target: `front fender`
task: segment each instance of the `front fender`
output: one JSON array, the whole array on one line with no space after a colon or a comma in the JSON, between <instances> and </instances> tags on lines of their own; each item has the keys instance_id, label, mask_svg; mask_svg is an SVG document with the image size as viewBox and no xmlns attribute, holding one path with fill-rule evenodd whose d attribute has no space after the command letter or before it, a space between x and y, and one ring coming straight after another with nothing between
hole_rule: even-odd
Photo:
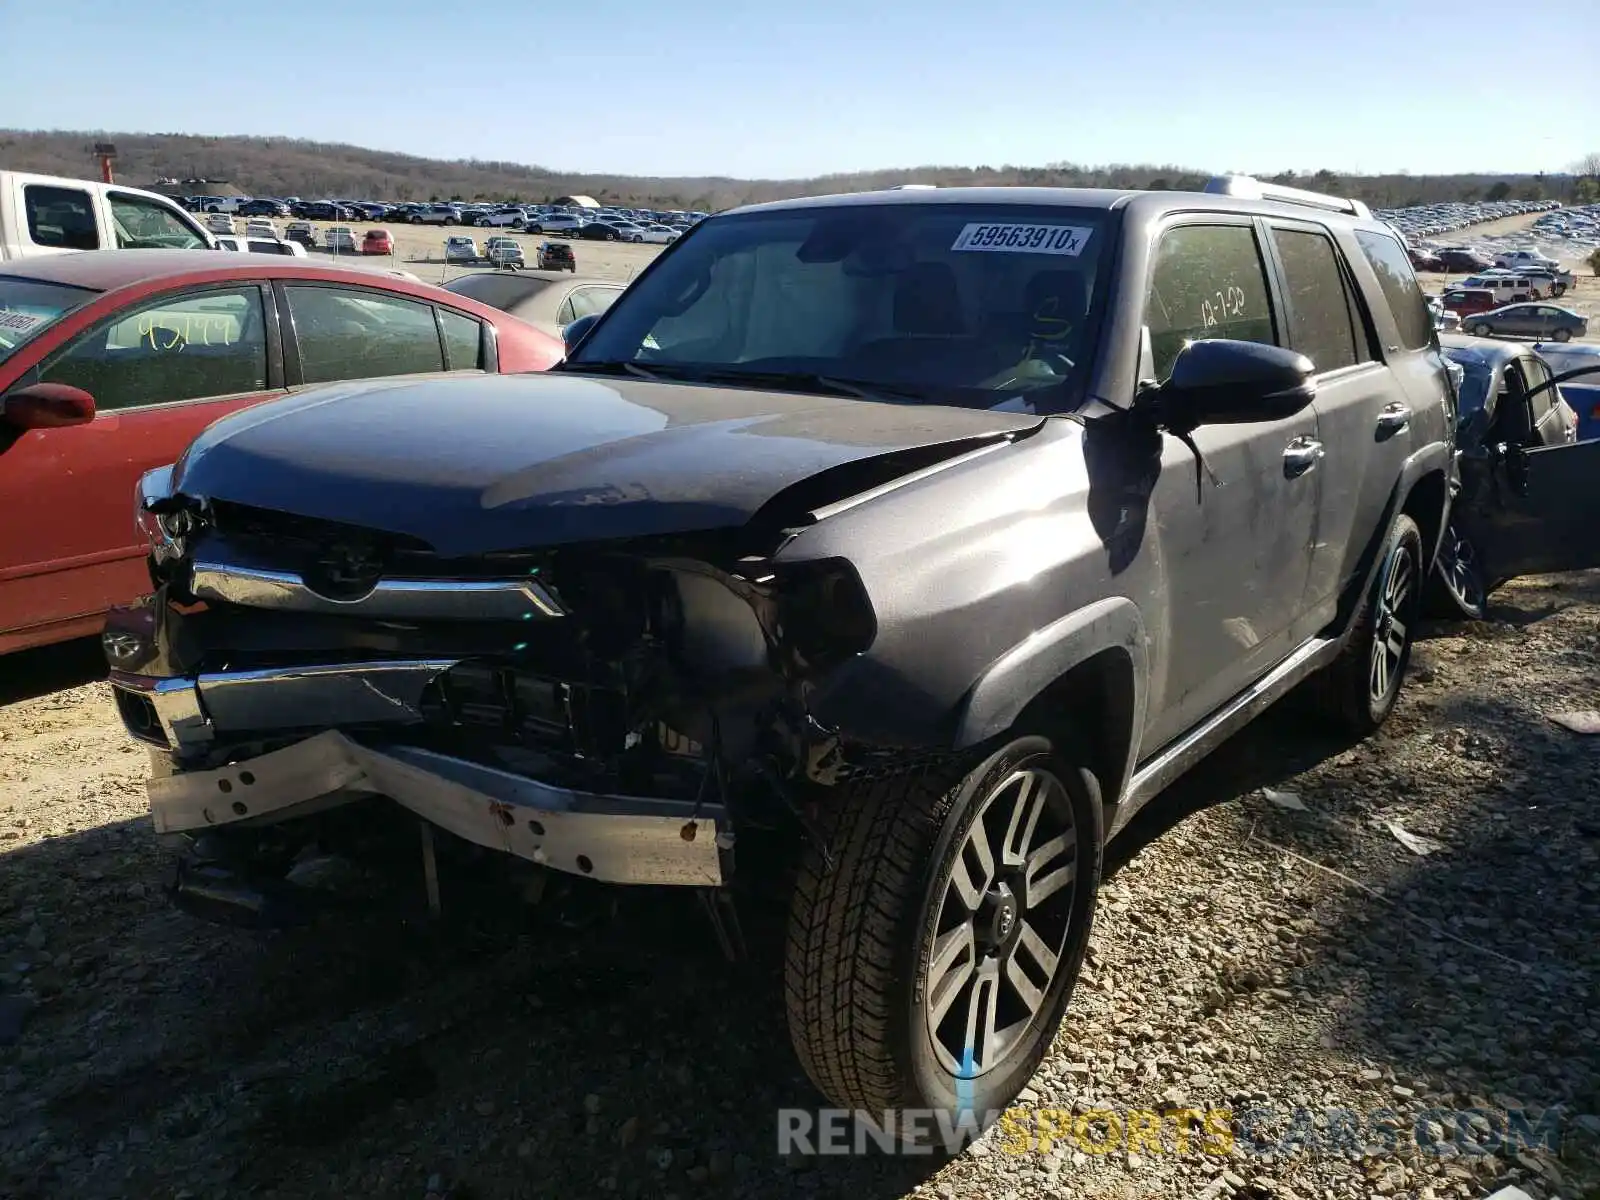
<instances>
[{"instance_id":1,"label":"front fender","mask_svg":"<svg viewBox=\"0 0 1600 1200\"><path fill-rule=\"evenodd\" d=\"M1125 597L1113 596L1096 601L1053 622L999 657L975 681L961 704L954 741L958 749L975 745L1010 728L1032 702L1070 671L1107 651L1119 651L1126 656L1131 675L1131 719L1120 765L1123 782L1131 775L1144 722L1148 676L1148 643L1143 617L1134 603ZM1106 787L1107 802L1114 802L1120 791Z\"/></svg>"}]
</instances>

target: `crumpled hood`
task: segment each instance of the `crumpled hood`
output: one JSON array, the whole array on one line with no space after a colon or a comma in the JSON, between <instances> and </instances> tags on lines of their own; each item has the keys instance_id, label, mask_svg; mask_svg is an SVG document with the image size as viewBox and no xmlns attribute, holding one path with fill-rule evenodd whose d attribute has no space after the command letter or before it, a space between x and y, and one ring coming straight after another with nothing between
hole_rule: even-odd
<instances>
[{"instance_id":1,"label":"crumpled hood","mask_svg":"<svg viewBox=\"0 0 1600 1200\"><path fill-rule=\"evenodd\" d=\"M238 412L208 427L180 460L172 482L179 492L418 537L449 557L583 541L739 527L781 490L829 468L912 449L949 444L955 454L974 439L1035 428L1043 418L1025 414L633 380L612 381L555 373L483 377L379 380L319 388Z\"/></svg>"}]
</instances>

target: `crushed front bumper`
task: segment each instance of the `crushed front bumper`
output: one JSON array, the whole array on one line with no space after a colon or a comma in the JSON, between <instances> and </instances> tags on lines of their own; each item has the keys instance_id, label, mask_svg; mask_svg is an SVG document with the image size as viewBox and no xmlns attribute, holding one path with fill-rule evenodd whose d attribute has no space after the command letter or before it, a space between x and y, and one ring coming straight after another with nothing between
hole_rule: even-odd
<instances>
[{"instance_id":1,"label":"crushed front bumper","mask_svg":"<svg viewBox=\"0 0 1600 1200\"><path fill-rule=\"evenodd\" d=\"M726 810L719 805L663 798L602 795L563 788L483 764L406 745L369 746L333 728L285 747L217 768L158 773L146 784L154 822L160 833L185 833L231 825L276 823L377 793L469 842L569 873L613 883L715 887L724 884L723 854L733 846ZM305 726L310 697L317 696L316 714L333 716L327 725L381 716L398 724L409 724L420 682L449 663L369 664L367 672L303 667L294 671L222 673L192 679L140 676L114 671L110 679L129 734L172 751L258 736L295 716Z\"/></svg>"}]
</instances>

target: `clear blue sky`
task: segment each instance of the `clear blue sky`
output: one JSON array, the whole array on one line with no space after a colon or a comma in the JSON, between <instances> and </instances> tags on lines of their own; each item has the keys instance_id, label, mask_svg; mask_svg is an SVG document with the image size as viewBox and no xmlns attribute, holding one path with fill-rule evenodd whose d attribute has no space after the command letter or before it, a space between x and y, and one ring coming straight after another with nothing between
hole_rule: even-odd
<instances>
[{"instance_id":1,"label":"clear blue sky","mask_svg":"<svg viewBox=\"0 0 1600 1200\"><path fill-rule=\"evenodd\" d=\"M0 127L298 136L439 157L504 159L575 171L789 177L873 168L948 165L1143 162L1250 171L1328 168L1344 171L1561 170L1600 145L1600 129L1578 96L1600 76L1600 1L1521 8L1538 15L1538 28L1519 32L1507 0L1457 0L1447 5L1388 0L1125 0L1074 5L1057 0L787 0L544 0L407 0L129 5L107 0L0 0Z\"/></svg>"}]
</instances>

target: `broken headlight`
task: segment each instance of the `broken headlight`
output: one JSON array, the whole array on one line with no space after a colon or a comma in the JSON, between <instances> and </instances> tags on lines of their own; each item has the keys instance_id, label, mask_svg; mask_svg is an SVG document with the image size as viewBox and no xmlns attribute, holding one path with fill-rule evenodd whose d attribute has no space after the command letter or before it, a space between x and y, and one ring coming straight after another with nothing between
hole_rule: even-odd
<instances>
[{"instance_id":1,"label":"broken headlight","mask_svg":"<svg viewBox=\"0 0 1600 1200\"><path fill-rule=\"evenodd\" d=\"M798 657L801 666L820 669L830 667L847 658L867 651L877 634L876 616L868 594L854 567L842 558L780 566L771 581L776 604L774 633L780 645Z\"/></svg>"},{"instance_id":2,"label":"broken headlight","mask_svg":"<svg viewBox=\"0 0 1600 1200\"><path fill-rule=\"evenodd\" d=\"M164 466L145 472L136 484L135 505L136 533L147 542L153 561L158 564L182 557L186 549L185 538L195 531L195 518L190 509L172 494L172 466Z\"/></svg>"}]
</instances>

